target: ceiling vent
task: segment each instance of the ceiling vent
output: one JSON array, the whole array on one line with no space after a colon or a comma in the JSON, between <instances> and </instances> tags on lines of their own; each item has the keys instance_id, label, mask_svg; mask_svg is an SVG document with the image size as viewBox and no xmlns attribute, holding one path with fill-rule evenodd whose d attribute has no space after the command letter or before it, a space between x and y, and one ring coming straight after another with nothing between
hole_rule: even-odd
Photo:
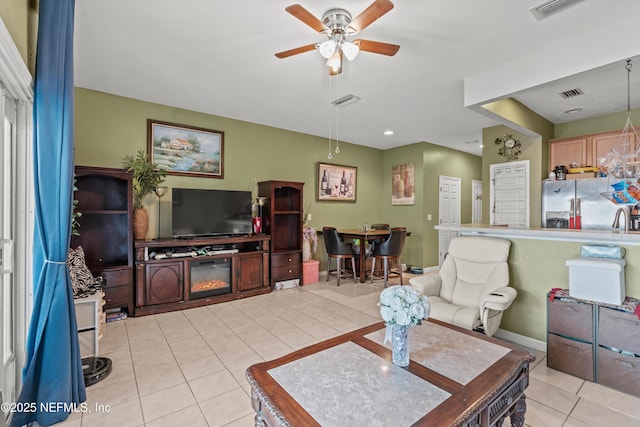
<instances>
[{"instance_id":1,"label":"ceiling vent","mask_svg":"<svg viewBox=\"0 0 640 427\"><path fill-rule=\"evenodd\" d=\"M352 104L359 101L361 98L357 96L350 94L345 96L344 96L335 100L331 102L334 105L341 107Z\"/></svg>"},{"instance_id":2,"label":"ceiling vent","mask_svg":"<svg viewBox=\"0 0 640 427\"><path fill-rule=\"evenodd\" d=\"M546 18L553 14L554 14L583 0L548 0L529 9L530 11L538 21Z\"/></svg>"},{"instance_id":3,"label":"ceiling vent","mask_svg":"<svg viewBox=\"0 0 640 427\"><path fill-rule=\"evenodd\" d=\"M566 91L558 93L564 99L571 98L579 96L584 94L584 93L581 89L577 88Z\"/></svg>"}]
</instances>

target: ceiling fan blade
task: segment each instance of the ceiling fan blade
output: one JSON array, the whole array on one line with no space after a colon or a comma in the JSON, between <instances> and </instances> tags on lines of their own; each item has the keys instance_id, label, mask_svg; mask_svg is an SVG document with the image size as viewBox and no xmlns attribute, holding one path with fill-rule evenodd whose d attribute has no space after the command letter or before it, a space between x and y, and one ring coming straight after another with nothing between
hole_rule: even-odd
<instances>
[{"instance_id":1,"label":"ceiling fan blade","mask_svg":"<svg viewBox=\"0 0 640 427\"><path fill-rule=\"evenodd\" d=\"M303 46L299 47L285 51L280 52L275 54L276 57L281 58L286 58L295 55L303 53L316 49L316 45L314 44L310 44Z\"/></svg>"},{"instance_id":2,"label":"ceiling fan blade","mask_svg":"<svg viewBox=\"0 0 640 427\"><path fill-rule=\"evenodd\" d=\"M325 32L329 30L322 22L303 7L299 4L295 4L287 7L285 10L292 15L318 32Z\"/></svg>"},{"instance_id":3,"label":"ceiling fan blade","mask_svg":"<svg viewBox=\"0 0 640 427\"><path fill-rule=\"evenodd\" d=\"M348 26L356 32L360 32L376 20L394 8L393 3L389 0L376 0L371 5L351 21Z\"/></svg>"},{"instance_id":4,"label":"ceiling fan blade","mask_svg":"<svg viewBox=\"0 0 640 427\"><path fill-rule=\"evenodd\" d=\"M354 40L354 44L358 45L360 50L389 56L394 56L399 50L400 46L398 45L375 41L358 39L359 40Z\"/></svg>"}]
</instances>

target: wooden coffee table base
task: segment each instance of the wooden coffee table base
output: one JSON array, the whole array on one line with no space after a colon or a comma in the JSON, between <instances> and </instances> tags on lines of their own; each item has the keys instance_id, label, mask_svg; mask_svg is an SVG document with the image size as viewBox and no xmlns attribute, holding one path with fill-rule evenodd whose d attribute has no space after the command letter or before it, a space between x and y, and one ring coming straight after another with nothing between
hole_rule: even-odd
<instances>
[{"instance_id":1,"label":"wooden coffee table base","mask_svg":"<svg viewBox=\"0 0 640 427\"><path fill-rule=\"evenodd\" d=\"M523 426L526 407L525 389L528 385L529 365L534 359L531 354L507 343L434 320L430 320L409 330L410 365L405 369L392 365L390 345L384 343L384 323L378 323L305 348L275 360L254 365L247 370L246 376L252 388L252 404L256 413L256 426L318 426L323 425L378 426L501 426L505 417L510 416L512 427Z\"/></svg>"}]
</instances>

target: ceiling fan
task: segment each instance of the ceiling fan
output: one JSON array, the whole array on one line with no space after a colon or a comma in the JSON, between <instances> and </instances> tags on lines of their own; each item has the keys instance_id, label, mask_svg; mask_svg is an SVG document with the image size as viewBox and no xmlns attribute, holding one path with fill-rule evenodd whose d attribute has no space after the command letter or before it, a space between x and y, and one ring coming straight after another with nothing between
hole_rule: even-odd
<instances>
[{"instance_id":1,"label":"ceiling fan","mask_svg":"<svg viewBox=\"0 0 640 427\"><path fill-rule=\"evenodd\" d=\"M279 58L285 58L317 49L323 58L327 59L330 75L336 75L341 73L343 55L350 61L356 57L359 51L363 51L390 56L395 55L399 49L399 45L361 39L356 39L351 42L346 39L354 35L367 27L372 23L395 7L390 0L376 0L369 6L353 19L348 11L338 8L327 10L323 15L321 21L299 4L288 6L285 10L298 19L318 32L326 36L327 40L320 43L314 43L274 54Z\"/></svg>"}]
</instances>

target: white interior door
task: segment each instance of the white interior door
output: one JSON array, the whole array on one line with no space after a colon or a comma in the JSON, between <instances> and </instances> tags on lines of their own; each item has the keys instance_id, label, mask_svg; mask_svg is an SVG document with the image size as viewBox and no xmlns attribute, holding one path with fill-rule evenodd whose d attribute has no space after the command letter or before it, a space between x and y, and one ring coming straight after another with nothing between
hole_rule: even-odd
<instances>
[{"instance_id":1,"label":"white interior door","mask_svg":"<svg viewBox=\"0 0 640 427\"><path fill-rule=\"evenodd\" d=\"M439 176L439 225L456 225L460 224L461 210L461 200L460 195L461 179L455 177ZM441 265L448 250L450 240L459 234L455 231L449 231L439 230L439 265Z\"/></svg>"},{"instance_id":2,"label":"white interior door","mask_svg":"<svg viewBox=\"0 0 640 427\"><path fill-rule=\"evenodd\" d=\"M32 147L33 125L32 121L33 107L32 77L1 18L0 20L0 105L0 403L15 402L21 386L21 371L26 359L26 338L32 298L32 277L31 252L33 237L33 209L34 205ZM0 427L4 427L9 419L7 411L0 411Z\"/></svg>"},{"instance_id":3,"label":"white interior door","mask_svg":"<svg viewBox=\"0 0 640 427\"><path fill-rule=\"evenodd\" d=\"M13 237L13 219L15 210L13 193L14 173L13 160L16 141L15 123L16 117L16 105L13 99L7 96L6 92L3 87L0 93L3 100L0 104L0 114L3 118L0 124L2 139L2 147L0 151L0 211L2 215L0 221L0 352L1 369L0 396L2 403L16 402L17 388L17 371L15 347L15 307L16 291L13 272L14 266ZM3 411L0 426L4 425L8 420L9 411Z\"/></svg>"},{"instance_id":4,"label":"white interior door","mask_svg":"<svg viewBox=\"0 0 640 427\"><path fill-rule=\"evenodd\" d=\"M472 180L472 223L482 223L482 181L476 180Z\"/></svg>"},{"instance_id":5,"label":"white interior door","mask_svg":"<svg viewBox=\"0 0 640 427\"><path fill-rule=\"evenodd\" d=\"M497 164L490 165L490 201L491 205L490 214L490 224L495 225L506 225L517 228L529 228L529 160L520 161Z\"/></svg>"}]
</instances>

